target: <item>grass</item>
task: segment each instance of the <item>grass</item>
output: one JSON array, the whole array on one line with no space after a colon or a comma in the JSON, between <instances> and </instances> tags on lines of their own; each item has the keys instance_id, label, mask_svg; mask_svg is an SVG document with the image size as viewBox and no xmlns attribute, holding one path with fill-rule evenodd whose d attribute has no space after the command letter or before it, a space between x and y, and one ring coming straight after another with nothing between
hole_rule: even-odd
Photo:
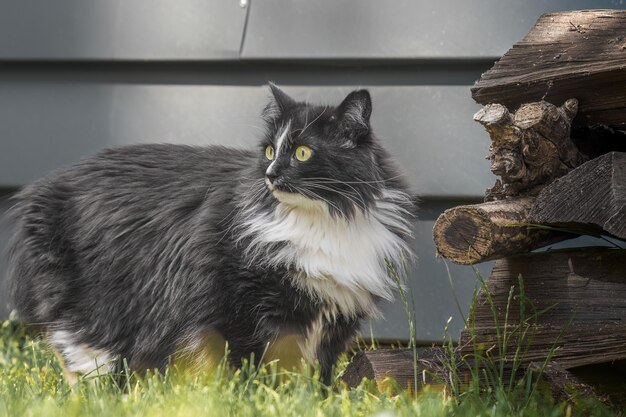
<instances>
[{"instance_id":1,"label":"grass","mask_svg":"<svg viewBox=\"0 0 626 417\"><path fill-rule=\"evenodd\" d=\"M523 314L520 323L500 323L499 345L493 349L497 354L492 358L489 350L476 349L473 355L458 357L451 339L446 344L448 360L446 364L452 376L443 390L440 385L427 388L420 392L408 392L397 389L381 391L372 381L364 381L357 388L349 389L336 378L333 386L327 387L320 383L314 370L302 373L279 371L273 363L257 368L248 365L236 371L222 363L215 372L199 375L185 375L169 370L162 374L154 374L141 378L132 376L120 384L108 375L89 375L81 378L75 386L69 386L53 353L40 338L26 334L22 327L11 321L2 322L0 330L0 416L66 417L79 416L170 416L319 417L323 416L368 417L437 416L472 417L525 416L532 417L567 416L614 416L612 412L596 399L578 399L572 403L556 403L547 390L520 365L526 346L532 338L532 318L541 312ZM411 332L411 347L416 355L414 316L411 312L412 297L400 288L401 298L406 310ZM497 359L509 348L515 349L514 376L506 376L502 362ZM470 381L463 381L458 375L458 366L473 366ZM524 307L523 284L520 278L519 297L509 296L509 303L518 302ZM338 365L337 376L349 361L346 354ZM364 347L361 339L358 349L375 349L375 341ZM466 321L471 329L472 313Z\"/></svg>"},{"instance_id":2,"label":"grass","mask_svg":"<svg viewBox=\"0 0 626 417\"><path fill-rule=\"evenodd\" d=\"M71 388L65 381L55 356L40 339L27 336L21 327L7 321L2 324L0 336L0 416L35 416L39 417L68 416L169 416L312 416L380 416L564 416L589 415L608 416L613 415L599 403L592 400L582 401L574 407L567 404L556 404L545 390L533 390L530 394L519 384L508 390L488 388L480 384L473 384L453 394L435 389L428 389L416 395L405 392L379 391L375 384L365 381L357 388L349 389L337 381L330 390L318 382L316 374L290 373L280 372L272 364L256 369L248 367L236 371L222 365L214 373L197 376L180 376L168 371L165 375L156 374L143 378L132 378L120 386L108 376L87 376ZM348 362L344 357L339 369Z\"/></svg>"}]
</instances>

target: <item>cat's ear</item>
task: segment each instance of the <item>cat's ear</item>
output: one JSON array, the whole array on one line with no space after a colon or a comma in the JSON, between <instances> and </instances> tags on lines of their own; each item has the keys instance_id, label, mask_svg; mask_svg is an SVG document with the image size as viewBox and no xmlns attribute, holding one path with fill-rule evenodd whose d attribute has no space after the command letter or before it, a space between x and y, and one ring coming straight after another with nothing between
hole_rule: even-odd
<instances>
[{"instance_id":1,"label":"cat's ear","mask_svg":"<svg viewBox=\"0 0 626 417\"><path fill-rule=\"evenodd\" d=\"M358 141L358 139L368 134L370 130L370 118L372 110L372 106L370 94L367 90L357 90L350 93L337 108L333 117L337 120L339 130L342 137L348 139L354 146Z\"/></svg>"},{"instance_id":2,"label":"cat's ear","mask_svg":"<svg viewBox=\"0 0 626 417\"><path fill-rule=\"evenodd\" d=\"M273 106L280 114L284 112L295 105L296 105L296 101L294 100L282 90L274 83L270 82L269 85L273 98L273 101L269 104L269 108Z\"/></svg>"}]
</instances>

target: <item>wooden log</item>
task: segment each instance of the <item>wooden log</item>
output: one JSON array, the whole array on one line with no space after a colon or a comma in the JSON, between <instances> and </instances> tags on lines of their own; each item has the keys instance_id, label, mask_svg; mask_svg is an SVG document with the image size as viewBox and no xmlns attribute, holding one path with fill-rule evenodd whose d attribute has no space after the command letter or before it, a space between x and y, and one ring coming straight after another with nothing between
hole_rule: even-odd
<instances>
[{"instance_id":1,"label":"wooden log","mask_svg":"<svg viewBox=\"0 0 626 417\"><path fill-rule=\"evenodd\" d=\"M579 381L588 386L593 388L594 393L602 400L616 410L626 410L626 380L624 376L626 373L626 361L618 361L608 363L591 365L568 369L568 372L572 375Z\"/></svg>"},{"instance_id":2,"label":"wooden log","mask_svg":"<svg viewBox=\"0 0 626 417\"><path fill-rule=\"evenodd\" d=\"M574 367L626 359L626 249L598 248L592 249L586 248L528 254L503 259L496 262L487 285L487 292L481 290L472 310L471 321L473 325L461 332L460 353L471 354L478 345L496 355L506 346L505 359L512 361L516 351L519 332L518 324L523 323L522 330L529 329L523 341L524 355L520 358L523 363L542 361L553 351L553 359L566 369ZM514 298L509 302L510 287L514 287ZM510 336L505 344L502 334L506 331ZM517 278L521 276L523 280L523 293Z\"/></svg>"},{"instance_id":3,"label":"wooden log","mask_svg":"<svg viewBox=\"0 0 626 417\"><path fill-rule=\"evenodd\" d=\"M576 388L579 394L591 395L590 385L601 395L607 394L613 403L625 404L623 372L626 367L626 249L595 248L591 249L574 249L528 254L497 261L487 285L488 294L482 290L473 307L469 327L463 331L455 355L465 360L456 363L456 376L451 376L448 365L450 360L441 348L422 349L418 351L419 360L415 368L412 349L368 351L358 353L346 369L342 379L352 387L359 385L364 377L375 381L384 388L387 380L393 379L402 387L414 387L417 374L417 388L429 384L446 384L453 379L462 383L469 381L472 367L497 366L503 361L503 379L507 381L515 368L521 377L526 368L538 369L550 358L552 365L544 369L544 378L554 393L566 400L570 399L568 388ZM615 379L607 379L603 366L614 369L617 364L622 364ZM519 283L519 275L523 281L523 292Z\"/></svg>"},{"instance_id":4,"label":"wooden log","mask_svg":"<svg viewBox=\"0 0 626 417\"><path fill-rule=\"evenodd\" d=\"M418 348L419 358L415 367L412 349L379 350L359 352L348 365L341 379L351 388L357 387L364 379L373 381L380 391L412 389L416 385L418 391L427 386L442 388L449 387L451 383L460 384L461 389L469 384L476 376L481 379L480 383L486 385L496 382L492 379L487 379L478 366L479 373L472 376L472 364L466 361L456 363L453 376L448 367L450 362L442 348ZM623 378L625 363L621 361L567 369L553 361L546 364L544 360L540 362L531 362L527 367L521 366L516 369L516 379L522 378L527 371L533 373L549 390L556 401L577 404L580 399L594 396L606 404L622 411L626 405L626 383ZM513 371L511 363L504 363L501 376L503 383L508 383ZM486 374L493 372L496 367L500 373L500 364L492 363Z\"/></svg>"},{"instance_id":5,"label":"wooden log","mask_svg":"<svg viewBox=\"0 0 626 417\"><path fill-rule=\"evenodd\" d=\"M355 389L364 379L374 381L379 389L384 390L391 388L410 389L415 386L420 390L429 385L448 387L454 378L454 383L469 384L472 378L471 365L467 362L460 362L456 363L453 377L449 365L449 359L442 348L419 348L417 367L414 362L412 349L387 349L371 351L364 351L357 353L344 372L341 379L350 387ZM588 397L596 394L593 386L577 377L574 373L569 371L556 362L550 362L544 366L544 362L531 362L527 369L541 379L547 386L557 402L568 401L572 402L581 397ZM502 370L502 379L508 382L512 372L511 364L506 364ZM527 367L520 367L516 376L522 378ZM604 394L602 398L606 403L610 395ZM583 372L586 376L591 372L587 369ZM607 391L606 387L602 387L601 394ZM483 379L482 383L494 383ZM479 378L484 375L479 373ZM612 391L612 396L617 397ZM414 377L417 370L417 378Z\"/></svg>"},{"instance_id":6,"label":"wooden log","mask_svg":"<svg viewBox=\"0 0 626 417\"><path fill-rule=\"evenodd\" d=\"M544 367L544 363L532 362L529 366L529 370L538 376L549 388L555 401L559 403L566 401L572 403L582 397L586 397L595 396L596 394L592 386L582 381L569 371L556 362L547 363Z\"/></svg>"},{"instance_id":7,"label":"wooden log","mask_svg":"<svg viewBox=\"0 0 626 417\"><path fill-rule=\"evenodd\" d=\"M486 201L499 200L524 195L536 195L544 185L565 174L585 160L570 138L570 130L571 122L577 111L577 101L569 98L560 108L544 101L523 104L514 114L510 114L507 108L500 104L489 104L475 114L474 119L483 125L490 135L491 143L488 158L491 162L491 171L500 178L486 193Z\"/></svg>"},{"instance_id":8,"label":"wooden log","mask_svg":"<svg viewBox=\"0 0 626 417\"><path fill-rule=\"evenodd\" d=\"M573 121L577 125L603 124L617 128L626 128L626 20L626 10L588 10L550 13L542 15L527 35L510 49L491 69L483 74L472 89L472 97L480 104L499 103L512 110L526 102L542 100L557 104L575 96L579 102L578 117Z\"/></svg>"},{"instance_id":9,"label":"wooden log","mask_svg":"<svg viewBox=\"0 0 626 417\"><path fill-rule=\"evenodd\" d=\"M384 390L389 388L412 389L415 385L418 391L427 386L443 388L449 387L451 383L467 386L472 382L472 372L480 368L471 360L460 360L457 349L454 365L450 356L443 347L434 347L430 348L417 348L417 366L414 361L413 350L409 348L397 349L386 349L358 352L348 365L341 378L351 388L358 386L364 379L374 381L379 389ZM511 364L504 364L502 371L502 378L508 382L512 372ZM517 375L521 377L526 368L521 368ZM482 383L490 383L483 379ZM478 377L483 378L484 374Z\"/></svg>"},{"instance_id":10,"label":"wooden log","mask_svg":"<svg viewBox=\"0 0 626 417\"><path fill-rule=\"evenodd\" d=\"M574 228L589 228L598 232L612 235L622 239L626 239L626 153L612 152L587 162L549 185L540 192L529 214L528 221L532 223L546 224Z\"/></svg>"},{"instance_id":11,"label":"wooden log","mask_svg":"<svg viewBox=\"0 0 626 417\"><path fill-rule=\"evenodd\" d=\"M545 230L533 229L525 226L530 211L534 204L534 198L526 197L512 200L496 201L473 205L458 206L447 210L439 216L433 228L433 236L438 255L451 260L456 263L467 265L521 253L525 253L548 244L574 237L574 235L550 232Z\"/></svg>"},{"instance_id":12,"label":"wooden log","mask_svg":"<svg viewBox=\"0 0 626 417\"><path fill-rule=\"evenodd\" d=\"M417 366L414 365L413 349L386 349L358 352L347 367L341 379L351 387L357 387L364 378L376 381L378 387L384 389L387 383L393 381L403 388L414 387L417 380L418 389L429 384L439 384L446 378L445 355L443 348L417 348ZM414 377L417 369L417 378Z\"/></svg>"}]
</instances>

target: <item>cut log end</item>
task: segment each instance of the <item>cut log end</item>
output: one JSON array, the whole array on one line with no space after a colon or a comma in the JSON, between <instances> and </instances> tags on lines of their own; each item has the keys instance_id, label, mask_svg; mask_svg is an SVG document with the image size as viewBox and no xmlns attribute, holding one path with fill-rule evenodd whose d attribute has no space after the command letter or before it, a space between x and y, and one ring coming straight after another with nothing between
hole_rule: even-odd
<instances>
[{"instance_id":1,"label":"cut log end","mask_svg":"<svg viewBox=\"0 0 626 417\"><path fill-rule=\"evenodd\" d=\"M356 387L361 383L363 379L367 379L374 380L375 376L372 364L367 355L366 352L360 351L352 359L346 370L342 376L342 380L350 387Z\"/></svg>"},{"instance_id":2,"label":"cut log end","mask_svg":"<svg viewBox=\"0 0 626 417\"><path fill-rule=\"evenodd\" d=\"M492 103L485 106L474 115L474 120L480 123L485 126L488 126L496 124L501 124L509 120L510 115L508 109L504 106L500 104L496 103Z\"/></svg>"},{"instance_id":3,"label":"cut log end","mask_svg":"<svg viewBox=\"0 0 626 417\"><path fill-rule=\"evenodd\" d=\"M472 264L477 263L486 258L487 248L489 242L493 239L494 229L491 222L478 210L470 206L461 206L446 211L438 218L433 229L433 233L437 248L438 254L457 263L464 264Z\"/></svg>"},{"instance_id":4,"label":"cut log end","mask_svg":"<svg viewBox=\"0 0 626 417\"><path fill-rule=\"evenodd\" d=\"M523 253L542 246L572 237L571 235L554 233L536 229L530 229L525 225L530 211L534 203L534 198L528 197L519 199L502 201L497 201L474 205L459 206L445 211L437 220L433 229L434 240L438 254L459 264L469 265L519 253Z\"/></svg>"}]
</instances>

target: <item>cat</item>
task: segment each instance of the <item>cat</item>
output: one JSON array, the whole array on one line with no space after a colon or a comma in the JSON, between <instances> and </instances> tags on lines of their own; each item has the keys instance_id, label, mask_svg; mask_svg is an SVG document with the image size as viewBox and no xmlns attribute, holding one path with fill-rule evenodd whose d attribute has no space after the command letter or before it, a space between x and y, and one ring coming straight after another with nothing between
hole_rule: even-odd
<instances>
[{"instance_id":1,"label":"cat","mask_svg":"<svg viewBox=\"0 0 626 417\"><path fill-rule=\"evenodd\" d=\"M411 234L417 207L405 180L370 128L371 100L368 90L352 91L338 107L313 105L295 100L271 83L271 98L262 115L267 128L259 146L249 151L221 146L191 146L167 144L133 145L105 150L28 185L16 195L11 214L16 225L9 252L11 301L21 321L42 330L62 361L69 376L116 371L122 359L135 372L164 368L178 355L201 356L204 346L227 340L231 365L239 367L244 359L260 360L277 341L291 337L305 363L319 363L322 382L331 384L333 364L355 336L363 320L376 314L379 299L391 300L397 285L387 268L402 269L411 257Z\"/></svg>"}]
</instances>

